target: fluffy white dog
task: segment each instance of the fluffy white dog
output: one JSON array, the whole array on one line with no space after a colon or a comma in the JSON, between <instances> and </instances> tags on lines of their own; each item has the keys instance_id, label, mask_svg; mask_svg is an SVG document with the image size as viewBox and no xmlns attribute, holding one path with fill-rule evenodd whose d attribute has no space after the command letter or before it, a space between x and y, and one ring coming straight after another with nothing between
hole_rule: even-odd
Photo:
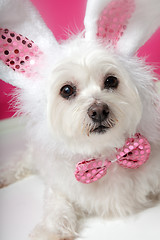
<instances>
[{"instance_id":1,"label":"fluffy white dog","mask_svg":"<svg viewBox=\"0 0 160 240\"><path fill-rule=\"evenodd\" d=\"M151 35L157 29L157 24L160 19L160 0L88 0L85 21L85 31L78 36L74 36L63 44L58 45L31 4L26 1L22 3L18 0L12 1L1 1L0 11L1 25L1 78L21 88L18 95L21 110L28 118L27 131L29 139L32 146L32 166L43 178L46 184L44 215L42 221L35 229L31 235L32 240L71 240L77 236L79 218L85 215L96 215L105 217L120 216L131 214L153 205L158 198L160 190L160 158L159 154L160 142L160 99L156 92L155 79L152 69L134 55L137 50ZM26 43L28 50L16 59L17 55L10 56L10 51L19 54ZM23 14L18 17L16 13L19 9L23 9ZM12 13L6 21L5 15L10 9ZM37 19L36 30L32 24ZM8 41L10 33L12 42ZM16 38L16 45L12 44ZM27 38L34 40L34 43ZM31 55L30 48L33 50Z\"/></svg>"}]
</instances>

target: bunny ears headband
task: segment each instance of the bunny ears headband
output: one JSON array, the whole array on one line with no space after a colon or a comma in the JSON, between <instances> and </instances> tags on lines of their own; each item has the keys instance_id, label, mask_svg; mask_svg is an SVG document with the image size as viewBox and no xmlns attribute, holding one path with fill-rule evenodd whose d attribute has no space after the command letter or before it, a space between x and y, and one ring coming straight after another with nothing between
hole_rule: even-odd
<instances>
[{"instance_id":1,"label":"bunny ears headband","mask_svg":"<svg viewBox=\"0 0 160 240\"><path fill-rule=\"evenodd\" d=\"M0 78L13 85L23 88L24 82L23 78L34 78L34 76L42 78L41 74L42 70L46 71L46 74L50 74L53 66L53 55L55 60L55 62L61 50L61 46L57 42L51 32L47 27L29 0L6 0L0 2ZM88 0L87 5L86 13L84 21L85 25L85 37L87 41L101 39L104 45L111 44L115 47L116 50L125 55L132 55L137 51L139 47L143 45L158 27L160 19L160 0ZM50 60L52 55L52 62Z\"/></svg>"}]
</instances>

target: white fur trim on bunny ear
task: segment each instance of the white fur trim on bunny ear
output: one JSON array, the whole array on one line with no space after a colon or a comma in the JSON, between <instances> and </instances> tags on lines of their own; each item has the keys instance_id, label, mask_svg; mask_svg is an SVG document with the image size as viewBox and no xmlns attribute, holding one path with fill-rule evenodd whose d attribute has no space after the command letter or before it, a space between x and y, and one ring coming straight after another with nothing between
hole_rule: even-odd
<instances>
[{"instance_id":1,"label":"white fur trim on bunny ear","mask_svg":"<svg viewBox=\"0 0 160 240\"><path fill-rule=\"evenodd\" d=\"M0 0L0 67L0 78L5 81L11 84L22 88L26 81L26 77L35 78L37 79L46 78L49 74L51 70L51 64L53 67L53 53L54 55L54 61L58 55L59 49L59 45L51 32L46 25L38 12L30 1L31 0ZM41 57L42 61L38 61Z\"/></svg>"},{"instance_id":2,"label":"white fur trim on bunny ear","mask_svg":"<svg viewBox=\"0 0 160 240\"><path fill-rule=\"evenodd\" d=\"M129 55L133 55L149 38L154 32L160 24L160 0L88 0L85 19L84 23L85 23L86 34L85 37L90 40L92 39L101 38L105 44L111 43L121 53Z\"/></svg>"},{"instance_id":3,"label":"white fur trim on bunny ear","mask_svg":"<svg viewBox=\"0 0 160 240\"><path fill-rule=\"evenodd\" d=\"M43 52L49 47L53 45L54 44L57 48L58 44L52 33L46 25L43 20L39 13L30 0L0 0L0 27L3 28L7 28L18 33L22 34L23 36L27 36L27 37L35 42Z\"/></svg>"},{"instance_id":4,"label":"white fur trim on bunny ear","mask_svg":"<svg viewBox=\"0 0 160 240\"><path fill-rule=\"evenodd\" d=\"M130 55L134 55L140 47L144 45L144 44L160 26L160 0L135 0L136 8L134 13L131 19L130 20L126 30L124 34L118 43L117 47L119 51L125 54Z\"/></svg>"}]
</instances>

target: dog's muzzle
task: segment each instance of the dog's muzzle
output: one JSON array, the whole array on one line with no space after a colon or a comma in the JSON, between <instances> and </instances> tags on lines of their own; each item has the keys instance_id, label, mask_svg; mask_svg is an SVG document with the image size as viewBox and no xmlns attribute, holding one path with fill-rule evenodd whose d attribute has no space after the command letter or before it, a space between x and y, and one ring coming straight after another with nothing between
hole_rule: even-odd
<instances>
[{"instance_id":1,"label":"dog's muzzle","mask_svg":"<svg viewBox=\"0 0 160 240\"><path fill-rule=\"evenodd\" d=\"M94 104L90 106L87 113L88 113L89 118L93 121L94 127L92 130L92 132L103 133L108 129L106 128L110 128L109 127L106 123L107 123L107 120L109 116L109 112L110 112L108 105L104 103L94 103Z\"/></svg>"}]
</instances>

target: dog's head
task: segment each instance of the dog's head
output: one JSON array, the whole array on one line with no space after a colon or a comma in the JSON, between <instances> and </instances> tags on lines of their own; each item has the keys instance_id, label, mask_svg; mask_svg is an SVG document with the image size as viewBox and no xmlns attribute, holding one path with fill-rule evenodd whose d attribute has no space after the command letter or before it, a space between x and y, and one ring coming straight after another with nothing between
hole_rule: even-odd
<instances>
[{"instance_id":1,"label":"dog's head","mask_svg":"<svg viewBox=\"0 0 160 240\"><path fill-rule=\"evenodd\" d=\"M52 72L50 89L48 101L48 116L52 130L59 137L65 140L68 145L77 151L81 152L86 151L89 153L96 152L101 152L108 149L108 148L119 147L123 144L125 138L135 133L138 124L141 118L142 110L141 101L136 87L133 80L122 62L110 49L106 49L95 42L91 43L82 39L75 39L74 41L70 42L68 47L72 49L71 50L64 59Z\"/></svg>"},{"instance_id":2,"label":"dog's head","mask_svg":"<svg viewBox=\"0 0 160 240\"><path fill-rule=\"evenodd\" d=\"M104 0L98 1L89 0L87 7L85 19L85 36L69 40L63 47L63 59L53 70L50 80L51 83L48 98L48 117L51 128L56 136L64 140L68 147L77 152L92 154L102 154L110 151L123 145L126 138L137 132L140 121L144 121L147 113L146 108L150 109L151 97L149 102L144 95L146 93L144 89L149 87L149 93L152 86L151 82L153 79L150 74L147 75L145 68L133 57L138 49L147 40L149 35L154 31L156 27L155 22L149 23L147 18L153 14L156 10L152 3L148 0L148 5L144 12L144 1L132 0L114 0L110 1ZM151 8L153 13L148 15L148 9L151 13ZM143 24L143 30L139 27ZM159 18L158 12L156 17Z\"/></svg>"}]
</instances>

